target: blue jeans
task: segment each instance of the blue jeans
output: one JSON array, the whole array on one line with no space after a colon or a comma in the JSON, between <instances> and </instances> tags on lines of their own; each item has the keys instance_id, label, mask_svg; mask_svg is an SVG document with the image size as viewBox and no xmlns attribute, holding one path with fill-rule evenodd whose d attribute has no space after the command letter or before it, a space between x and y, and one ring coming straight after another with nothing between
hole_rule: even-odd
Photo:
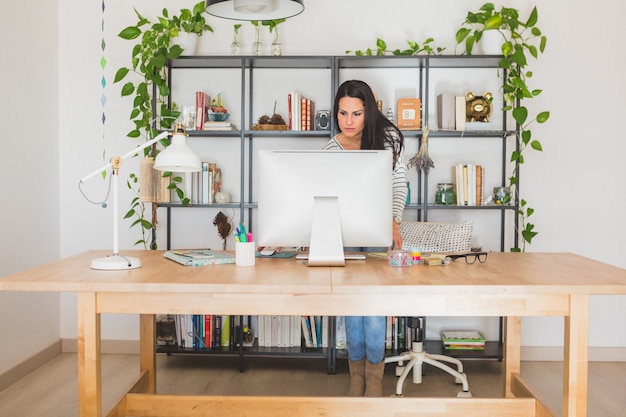
<instances>
[{"instance_id":1,"label":"blue jeans","mask_svg":"<svg viewBox=\"0 0 626 417\"><path fill-rule=\"evenodd\" d=\"M359 361L364 359L373 364L377 364L384 360L385 346L386 320L385 316L345 316L348 356L351 361Z\"/></svg>"},{"instance_id":2,"label":"blue jeans","mask_svg":"<svg viewBox=\"0 0 626 417\"><path fill-rule=\"evenodd\" d=\"M384 361L386 329L386 318L383 316L345 316L346 328L346 338L349 360L354 361L359 361L364 359L373 364L377 364ZM343 251L386 252L388 248L380 247L346 247Z\"/></svg>"}]
</instances>

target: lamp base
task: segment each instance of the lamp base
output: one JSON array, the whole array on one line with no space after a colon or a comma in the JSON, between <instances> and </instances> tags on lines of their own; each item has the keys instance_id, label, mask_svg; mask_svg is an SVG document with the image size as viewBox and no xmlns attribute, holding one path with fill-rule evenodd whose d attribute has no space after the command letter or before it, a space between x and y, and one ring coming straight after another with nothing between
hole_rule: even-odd
<instances>
[{"instance_id":1,"label":"lamp base","mask_svg":"<svg viewBox=\"0 0 626 417\"><path fill-rule=\"evenodd\" d=\"M106 257L98 258L91 260L91 269L102 270L124 270L140 268L141 266L141 261L137 258L132 257L128 257L117 254L113 254Z\"/></svg>"}]
</instances>

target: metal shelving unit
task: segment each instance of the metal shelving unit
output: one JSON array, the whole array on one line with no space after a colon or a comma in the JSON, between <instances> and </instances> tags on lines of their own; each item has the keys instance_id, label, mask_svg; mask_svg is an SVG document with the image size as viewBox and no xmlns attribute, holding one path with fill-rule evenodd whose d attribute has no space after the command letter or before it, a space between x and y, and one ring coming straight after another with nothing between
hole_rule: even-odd
<instances>
[{"instance_id":1,"label":"metal shelving unit","mask_svg":"<svg viewBox=\"0 0 626 417\"><path fill-rule=\"evenodd\" d=\"M228 69L240 72L241 87L240 111L242 123L240 130L223 132L217 131L189 131L190 138L240 139L240 167L239 190L241 201L225 204L183 206L175 203L154 203L167 209L167 248L171 249L172 221L172 210L186 208L215 209L228 208L238 211L240 218L252 227L252 214L257 205L252 196L253 183L254 138L329 138L336 133L336 128L332 123L329 131L267 131L253 130L255 71L262 69L268 70L295 69L316 69L330 71L328 90L331 103L339 84L341 71L351 69L408 69L416 71L415 78L419 84L419 94L422 104L422 120L428 122L429 107L434 103L435 98L428 95L431 72L443 69L496 69L501 56L279 56L189 56L170 61L168 65L168 76L171 84L174 71L180 69ZM321 349L293 348L271 348L259 347L255 345L251 347L237 347L226 350L220 349L180 349L170 346L160 346L156 351L168 354L195 354L236 355L241 358L240 370L243 370L243 359L247 356L295 356L327 359L329 373L334 373L337 357L345 357L345 351L338 350L333 347ZM495 206L446 206L436 205L429 199L428 176L417 173L417 202L407 205L406 210L416 214L417 220L428 221L430 212L442 210L475 210L500 211L500 251L506 250L504 237L506 228L518 229L517 215L511 226L507 224L505 213L509 211L517 212L518 204ZM502 184L507 183L506 166L508 158L507 139L514 136L516 145L519 150L518 132L507 128L507 118L503 111L502 118L502 130L486 131L431 131L429 137L453 140L463 138L490 138L499 142L502 149ZM444 351L441 342L437 340L426 340L426 348L431 352L437 352L464 358L479 359L502 359L503 353L502 336L503 319L500 318L499 340L488 342L485 351L463 352ZM421 141L422 131L406 131L405 138ZM334 346L334 319L328 342ZM519 245L516 236L514 246Z\"/></svg>"}]
</instances>

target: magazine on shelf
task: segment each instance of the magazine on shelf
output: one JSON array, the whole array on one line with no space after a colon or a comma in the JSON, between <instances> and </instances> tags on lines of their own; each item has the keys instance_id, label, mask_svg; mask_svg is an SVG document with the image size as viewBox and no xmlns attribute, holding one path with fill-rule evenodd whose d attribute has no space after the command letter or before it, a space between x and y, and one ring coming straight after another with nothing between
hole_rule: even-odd
<instances>
[{"instance_id":1,"label":"magazine on shelf","mask_svg":"<svg viewBox=\"0 0 626 417\"><path fill-rule=\"evenodd\" d=\"M235 264L235 257L231 254L207 249L205 250L180 250L166 251L163 256L184 266L198 266L224 264Z\"/></svg>"}]
</instances>

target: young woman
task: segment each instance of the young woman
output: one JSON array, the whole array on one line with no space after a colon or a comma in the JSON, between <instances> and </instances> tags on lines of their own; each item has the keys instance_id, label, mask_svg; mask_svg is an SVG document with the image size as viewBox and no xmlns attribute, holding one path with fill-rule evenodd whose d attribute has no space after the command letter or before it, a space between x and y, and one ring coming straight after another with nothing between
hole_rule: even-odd
<instances>
[{"instance_id":1,"label":"young woman","mask_svg":"<svg viewBox=\"0 0 626 417\"><path fill-rule=\"evenodd\" d=\"M333 106L333 116L339 133L325 145L324 150L390 150L393 154L393 171L392 175L393 195L393 247L402 248L402 238L399 232L399 228L407 196L406 173L403 159L404 139L399 129L378 110L373 92L365 82L357 80L351 80L343 83L338 89ZM385 317L351 316L345 318L350 377L350 396L382 396L382 380L384 372L384 359L386 322Z\"/></svg>"}]
</instances>

